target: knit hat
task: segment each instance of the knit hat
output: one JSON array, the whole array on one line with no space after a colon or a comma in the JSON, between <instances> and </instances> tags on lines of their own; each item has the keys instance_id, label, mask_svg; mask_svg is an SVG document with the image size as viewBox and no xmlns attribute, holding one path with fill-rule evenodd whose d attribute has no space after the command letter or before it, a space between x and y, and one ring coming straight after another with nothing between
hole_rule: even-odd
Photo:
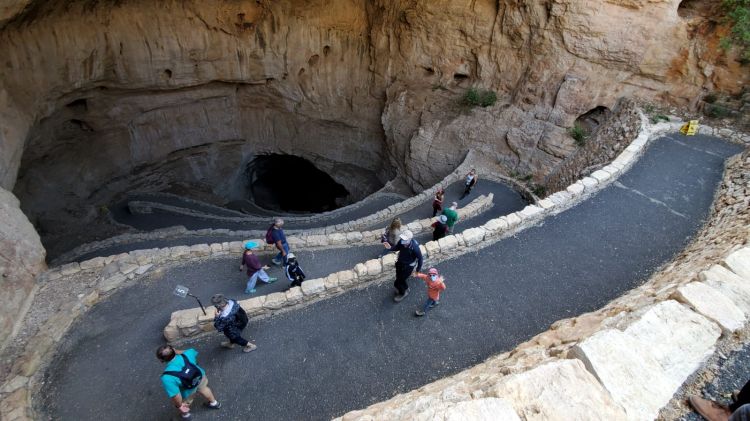
<instances>
[{"instance_id":1,"label":"knit hat","mask_svg":"<svg viewBox=\"0 0 750 421\"><path fill-rule=\"evenodd\" d=\"M445 215L441 215L437 218L439 222L444 224L447 223L447 216Z\"/></svg>"},{"instance_id":2,"label":"knit hat","mask_svg":"<svg viewBox=\"0 0 750 421\"><path fill-rule=\"evenodd\" d=\"M402 240L407 241L411 241L413 237L413 232L407 229L400 234L399 238Z\"/></svg>"},{"instance_id":3,"label":"knit hat","mask_svg":"<svg viewBox=\"0 0 750 421\"><path fill-rule=\"evenodd\" d=\"M286 257L287 257L287 261L288 260L296 259L296 257L294 253L290 252L291 253L288 253Z\"/></svg>"}]
</instances>

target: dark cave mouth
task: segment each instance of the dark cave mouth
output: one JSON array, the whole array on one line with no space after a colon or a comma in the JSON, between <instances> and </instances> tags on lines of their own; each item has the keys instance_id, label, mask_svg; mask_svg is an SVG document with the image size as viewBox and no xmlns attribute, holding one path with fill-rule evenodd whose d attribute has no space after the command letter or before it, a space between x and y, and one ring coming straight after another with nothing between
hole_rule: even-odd
<instances>
[{"instance_id":1,"label":"dark cave mouth","mask_svg":"<svg viewBox=\"0 0 750 421\"><path fill-rule=\"evenodd\" d=\"M246 169L249 199L258 206L269 210L294 213L318 213L334 210L346 204L350 194L344 186L338 183L327 173L319 169L311 162L304 158L292 155L271 154L258 156L248 163Z\"/></svg>"}]
</instances>

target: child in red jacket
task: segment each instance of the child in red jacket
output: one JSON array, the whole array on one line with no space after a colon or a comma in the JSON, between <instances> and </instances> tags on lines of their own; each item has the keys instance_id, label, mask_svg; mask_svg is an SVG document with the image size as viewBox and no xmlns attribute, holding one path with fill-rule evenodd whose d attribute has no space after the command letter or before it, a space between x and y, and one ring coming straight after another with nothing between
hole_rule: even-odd
<instances>
[{"instance_id":1,"label":"child in red jacket","mask_svg":"<svg viewBox=\"0 0 750 421\"><path fill-rule=\"evenodd\" d=\"M429 309L439 304L440 292L446 289L446 286L442 277L438 274L438 270L434 267L429 269L428 274L420 273L416 273L417 277L425 281L428 289L428 298L424 305L422 310L417 310L415 313L416 316L424 316Z\"/></svg>"}]
</instances>

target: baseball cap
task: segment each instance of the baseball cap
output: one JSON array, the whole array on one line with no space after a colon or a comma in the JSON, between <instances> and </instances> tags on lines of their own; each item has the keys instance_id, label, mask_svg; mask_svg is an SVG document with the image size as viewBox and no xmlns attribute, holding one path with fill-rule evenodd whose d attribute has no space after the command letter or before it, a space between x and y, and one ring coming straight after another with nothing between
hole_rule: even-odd
<instances>
[{"instance_id":1,"label":"baseball cap","mask_svg":"<svg viewBox=\"0 0 750 421\"><path fill-rule=\"evenodd\" d=\"M407 229L401 233L399 237L401 240L408 241L412 240L413 236L413 232Z\"/></svg>"}]
</instances>

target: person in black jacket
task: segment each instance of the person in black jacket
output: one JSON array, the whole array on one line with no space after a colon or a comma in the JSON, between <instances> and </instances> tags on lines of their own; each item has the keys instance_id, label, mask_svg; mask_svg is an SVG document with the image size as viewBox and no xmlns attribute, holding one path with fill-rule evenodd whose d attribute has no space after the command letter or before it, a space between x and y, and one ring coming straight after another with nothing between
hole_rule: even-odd
<instances>
[{"instance_id":1,"label":"person in black jacket","mask_svg":"<svg viewBox=\"0 0 750 421\"><path fill-rule=\"evenodd\" d=\"M294 253L289 253L287 256L287 264L285 267L285 273L288 279L291 283L290 289L301 285L304 280L306 276L299 264Z\"/></svg>"},{"instance_id":2,"label":"person in black jacket","mask_svg":"<svg viewBox=\"0 0 750 421\"><path fill-rule=\"evenodd\" d=\"M248 318L246 313L235 300L225 298L222 294L215 294L211 299L212 304L216 307L216 314L214 320L214 326L216 330L223 333L229 340L221 343L222 347L232 349L237 344L243 347L243 352L250 352L256 349L257 347L242 337L242 332L248 323Z\"/></svg>"},{"instance_id":3,"label":"person in black jacket","mask_svg":"<svg viewBox=\"0 0 750 421\"><path fill-rule=\"evenodd\" d=\"M398 290L393 300L398 303L402 301L409 293L409 288L407 280L414 270L420 272L423 262L423 257L417 241L413 239L413 233L409 230L405 230L399 235L400 241L392 247L389 248L390 251L399 251L396 264L396 279L393 286Z\"/></svg>"}]
</instances>

